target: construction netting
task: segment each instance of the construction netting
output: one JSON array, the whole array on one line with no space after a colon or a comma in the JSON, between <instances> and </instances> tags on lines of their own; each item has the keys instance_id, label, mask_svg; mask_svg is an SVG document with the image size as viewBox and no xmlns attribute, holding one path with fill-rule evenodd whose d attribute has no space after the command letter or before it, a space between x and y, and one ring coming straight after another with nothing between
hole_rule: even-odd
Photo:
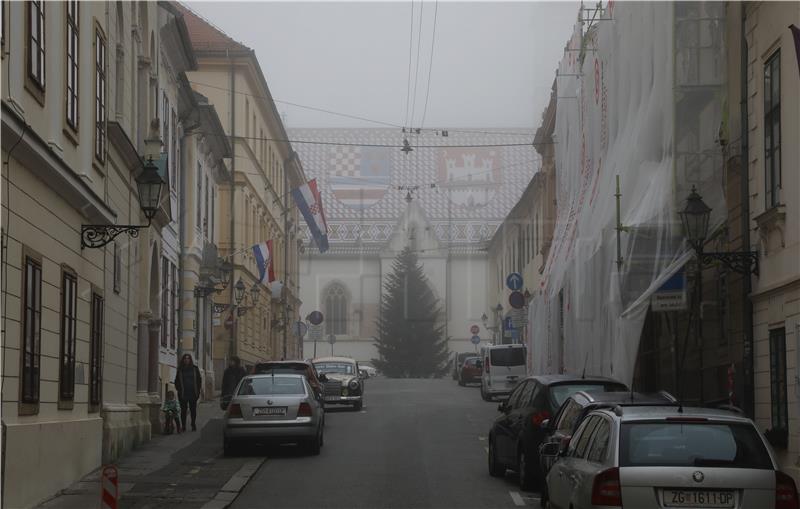
<instances>
[{"instance_id":1,"label":"construction netting","mask_svg":"<svg viewBox=\"0 0 800 509\"><path fill-rule=\"evenodd\" d=\"M720 2L621 2L582 11L558 68L555 141L557 194L557 223L541 283L529 308L528 338L534 373L582 373L611 376L630 384L632 380L641 333L652 293L692 258L678 215L693 185L712 209L710 228L717 228L725 221L722 154L718 141L725 103L724 5ZM615 196L619 179L619 213Z\"/></svg>"}]
</instances>

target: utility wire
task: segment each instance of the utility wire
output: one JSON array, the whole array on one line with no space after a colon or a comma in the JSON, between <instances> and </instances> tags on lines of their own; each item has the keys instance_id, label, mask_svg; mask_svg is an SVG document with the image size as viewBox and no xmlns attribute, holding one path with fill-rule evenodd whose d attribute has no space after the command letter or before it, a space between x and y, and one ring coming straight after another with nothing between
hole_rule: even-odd
<instances>
[{"instance_id":1,"label":"utility wire","mask_svg":"<svg viewBox=\"0 0 800 509\"><path fill-rule=\"evenodd\" d=\"M389 148L401 149L404 145L383 144L375 143L356 143L338 142L307 140L285 139L248 136L237 136L232 138L251 140L268 141L281 143L304 144L339 146L366 147ZM526 143L510 143L488 144L466 144L444 145L416 145L416 148L486 148L513 147L534 147L533 141ZM196 134L201 134L205 136L232 137L225 134L197 131Z\"/></svg>"},{"instance_id":2,"label":"utility wire","mask_svg":"<svg viewBox=\"0 0 800 509\"><path fill-rule=\"evenodd\" d=\"M421 36L423 24L423 18L424 0L420 0L420 15L418 32L417 43L417 53L415 70L414 89L412 103L410 126L414 124L414 118L416 111L417 88L419 71L420 56L421 42L422 44Z\"/></svg>"},{"instance_id":3,"label":"utility wire","mask_svg":"<svg viewBox=\"0 0 800 509\"><path fill-rule=\"evenodd\" d=\"M414 9L413 4L413 0L411 0L411 15L410 24L409 47L408 72L407 79L407 85L406 108L404 123L404 125L408 125L409 117L410 93L411 73L413 42Z\"/></svg>"},{"instance_id":4,"label":"utility wire","mask_svg":"<svg viewBox=\"0 0 800 509\"><path fill-rule=\"evenodd\" d=\"M435 5L431 46L427 84L426 89L425 101L422 118L420 125L420 129L424 128L424 125L427 111L429 96L433 63L435 41L437 21L438 11L438 0L436 0Z\"/></svg>"}]
</instances>

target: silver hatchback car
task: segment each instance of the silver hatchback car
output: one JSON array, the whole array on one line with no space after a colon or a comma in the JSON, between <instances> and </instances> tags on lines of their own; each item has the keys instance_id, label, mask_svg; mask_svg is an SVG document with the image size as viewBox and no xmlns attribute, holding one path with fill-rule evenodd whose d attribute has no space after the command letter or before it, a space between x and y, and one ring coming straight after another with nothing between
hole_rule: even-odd
<instances>
[{"instance_id":1,"label":"silver hatchback car","mask_svg":"<svg viewBox=\"0 0 800 509\"><path fill-rule=\"evenodd\" d=\"M558 459L549 472L543 506L555 509L616 508L655 509L676 508L773 509L798 509L798 494L793 479L777 469L777 462L769 445L750 419L722 410L652 406L596 410L587 415L568 444L562 444ZM545 447L556 449L560 444L552 443Z\"/></svg>"},{"instance_id":2,"label":"silver hatchback car","mask_svg":"<svg viewBox=\"0 0 800 509\"><path fill-rule=\"evenodd\" d=\"M224 454L230 455L236 452L237 448L245 442L278 443L296 443L306 447L311 454L318 455L323 444L324 408L304 376L292 374L263 374L245 376L236 389L224 416Z\"/></svg>"}]
</instances>

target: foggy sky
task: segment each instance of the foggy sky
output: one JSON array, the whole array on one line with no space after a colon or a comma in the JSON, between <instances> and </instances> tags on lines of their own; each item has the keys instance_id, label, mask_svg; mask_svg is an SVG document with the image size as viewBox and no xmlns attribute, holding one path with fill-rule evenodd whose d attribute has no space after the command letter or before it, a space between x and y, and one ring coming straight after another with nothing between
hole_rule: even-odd
<instances>
[{"instance_id":1,"label":"foggy sky","mask_svg":"<svg viewBox=\"0 0 800 509\"><path fill-rule=\"evenodd\" d=\"M423 115L430 57L435 1L422 2L422 29L416 101L412 122L413 95L421 1L413 1L414 19L409 113L406 117L407 93L409 86L409 47L412 2L187 2L188 6L235 39L254 49L275 99L317 107L399 125L419 127ZM439 0L429 98L424 127L538 127L542 111L547 104L557 62L577 16L578 2L459 2ZM376 127L380 125L277 103L278 110L285 115L286 127Z\"/></svg>"}]
</instances>

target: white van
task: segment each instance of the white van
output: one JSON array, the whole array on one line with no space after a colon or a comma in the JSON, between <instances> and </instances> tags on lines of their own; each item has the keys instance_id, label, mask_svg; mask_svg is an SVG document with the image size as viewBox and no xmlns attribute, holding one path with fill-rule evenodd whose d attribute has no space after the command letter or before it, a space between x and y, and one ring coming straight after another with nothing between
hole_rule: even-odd
<instances>
[{"instance_id":1,"label":"white van","mask_svg":"<svg viewBox=\"0 0 800 509\"><path fill-rule=\"evenodd\" d=\"M482 355L481 397L488 402L494 397L508 395L519 382L527 376L527 352L524 344L507 344L487 346L481 349Z\"/></svg>"}]
</instances>

